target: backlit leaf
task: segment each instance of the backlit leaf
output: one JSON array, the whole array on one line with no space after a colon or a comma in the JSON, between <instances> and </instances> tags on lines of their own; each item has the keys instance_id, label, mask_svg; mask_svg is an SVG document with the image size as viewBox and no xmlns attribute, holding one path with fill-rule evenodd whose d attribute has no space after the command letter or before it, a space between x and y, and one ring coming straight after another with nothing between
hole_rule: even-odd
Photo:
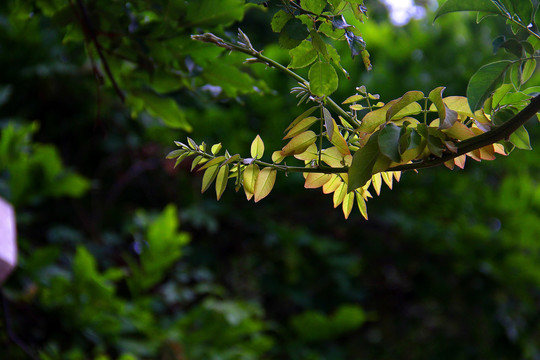
<instances>
[{"instance_id":1,"label":"backlit leaf","mask_svg":"<svg viewBox=\"0 0 540 360\"><path fill-rule=\"evenodd\" d=\"M367 221L368 219L367 206L365 200L360 193L356 192L356 196L357 204L362 215Z\"/></svg>"},{"instance_id":2,"label":"backlit leaf","mask_svg":"<svg viewBox=\"0 0 540 360\"><path fill-rule=\"evenodd\" d=\"M532 148L530 144L530 140L529 135L527 131L524 126L519 127L514 133L513 132L509 139L511 143L517 147L517 148L525 150L532 150Z\"/></svg>"},{"instance_id":3,"label":"backlit leaf","mask_svg":"<svg viewBox=\"0 0 540 360\"><path fill-rule=\"evenodd\" d=\"M386 116L386 121L389 121L391 119L399 112L408 105L412 103L416 102L424 98L424 94L419 91L408 91L401 97L397 99L392 104L388 109Z\"/></svg>"},{"instance_id":4,"label":"backlit leaf","mask_svg":"<svg viewBox=\"0 0 540 360\"><path fill-rule=\"evenodd\" d=\"M221 200L220 199L223 193L226 188L229 174L229 165L225 165L225 166L220 167L216 180L216 190L217 200Z\"/></svg>"},{"instance_id":5,"label":"backlit leaf","mask_svg":"<svg viewBox=\"0 0 540 360\"><path fill-rule=\"evenodd\" d=\"M503 81L507 70L512 64L512 62L507 60L504 60L488 64L480 68L470 79L467 90L467 96L471 109L475 111L481 108L484 102L497 88Z\"/></svg>"},{"instance_id":6,"label":"backlit leaf","mask_svg":"<svg viewBox=\"0 0 540 360\"><path fill-rule=\"evenodd\" d=\"M447 129L451 127L457 121L458 117L457 112L448 108L444 102L442 98L442 94L445 88L446 87L438 87L430 92L429 97L430 101L434 104L438 111L440 121L438 129Z\"/></svg>"},{"instance_id":7,"label":"backlit leaf","mask_svg":"<svg viewBox=\"0 0 540 360\"><path fill-rule=\"evenodd\" d=\"M374 132L379 126L386 122L386 116L388 109L398 100L392 100L383 107L379 109L372 111L365 115L361 122L360 127L356 130L359 132L364 132L370 134Z\"/></svg>"},{"instance_id":8,"label":"backlit leaf","mask_svg":"<svg viewBox=\"0 0 540 360\"><path fill-rule=\"evenodd\" d=\"M255 139L253 141L251 145L251 154L252 158L257 159L263 158L262 157L264 153L264 144L262 140L258 134Z\"/></svg>"},{"instance_id":9,"label":"backlit leaf","mask_svg":"<svg viewBox=\"0 0 540 360\"><path fill-rule=\"evenodd\" d=\"M271 191L275 183L276 176L277 174L277 170L268 167L261 170L258 175L256 181L255 186L254 197L254 201L257 202L266 197Z\"/></svg>"},{"instance_id":10,"label":"backlit leaf","mask_svg":"<svg viewBox=\"0 0 540 360\"><path fill-rule=\"evenodd\" d=\"M226 160L225 156L221 156L217 157L208 161L208 162L198 169L198 171L200 171L208 168L217 164L218 165L219 165L224 161Z\"/></svg>"},{"instance_id":11,"label":"backlit leaf","mask_svg":"<svg viewBox=\"0 0 540 360\"><path fill-rule=\"evenodd\" d=\"M325 107L323 107L323 111L324 123L326 128L327 134L329 140L332 141L333 136L334 132L337 128L337 126L330 113Z\"/></svg>"},{"instance_id":12,"label":"backlit leaf","mask_svg":"<svg viewBox=\"0 0 540 360\"><path fill-rule=\"evenodd\" d=\"M314 173L309 173L306 178L305 181L304 187L310 189L318 188L322 186L332 179L332 174Z\"/></svg>"},{"instance_id":13,"label":"backlit leaf","mask_svg":"<svg viewBox=\"0 0 540 360\"><path fill-rule=\"evenodd\" d=\"M333 197L333 201L334 207L335 208L340 205L343 201L344 198L347 193L347 184L343 182L336 190L334 193Z\"/></svg>"},{"instance_id":14,"label":"backlit leaf","mask_svg":"<svg viewBox=\"0 0 540 360\"><path fill-rule=\"evenodd\" d=\"M320 107L318 106L313 106L297 117L285 130L285 132L288 131L295 126L301 121L305 118L312 114L314 110L318 109Z\"/></svg>"},{"instance_id":15,"label":"backlit leaf","mask_svg":"<svg viewBox=\"0 0 540 360\"><path fill-rule=\"evenodd\" d=\"M214 144L211 148L211 152L214 156L215 155L221 150L222 146L222 144L220 143L216 144Z\"/></svg>"},{"instance_id":16,"label":"backlit leaf","mask_svg":"<svg viewBox=\"0 0 540 360\"><path fill-rule=\"evenodd\" d=\"M292 69L301 68L308 66L316 60L318 55L317 52L310 41L306 40L303 40L300 45L288 51L291 58L291 61L288 67Z\"/></svg>"},{"instance_id":17,"label":"backlit leaf","mask_svg":"<svg viewBox=\"0 0 540 360\"><path fill-rule=\"evenodd\" d=\"M308 76L310 84L310 89L312 93L318 96L326 96L331 94L337 89L338 85L338 77L336 72L332 65L325 62L319 61L312 65L309 71Z\"/></svg>"},{"instance_id":18,"label":"backlit leaf","mask_svg":"<svg viewBox=\"0 0 540 360\"><path fill-rule=\"evenodd\" d=\"M243 176L243 187L248 201L252 198L255 191L255 186L258 175L260 171L258 165L254 164L250 164L244 169Z\"/></svg>"},{"instance_id":19,"label":"backlit leaf","mask_svg":"<svg viewBox=\"0 0 540 360\"><path fill-rule=\"evenodd\" d=\"M215 179L218 173L219 169L220 168L218 164L216 164L212 166L208 168L207 168L203 176L201 192L202 193L206 191Z\"/></svg>"},{"instance_id":20,"label":"backlit leaf","mask_svg":"<svg viewBox=\"0 0 540 360\"><path fill-rule=\"evenodd\" d=\"M291 139L288 144L284 146L281 152L281 156L285 156L304 153L303 152L317 140L317 135L312 131L306 131Z\"/></svg>"},{"instance_id":21,"label":"backlit leaf","mask_svg":"<svg viewBox=\"0 0 540 360\"><path fill-rule=\"evenodd\" d=\"M326 182L323 186L323 192L324 194L328 194L332 193L337 190L339 186L343 183L340 177L336 174L332 174L330 180Z\"/></svg>"},{"instance_id":22,"label":"backlit leaf","mask_svg":"<svg viewBox=\"0 0 540 360\"><path fill-rule=\"evenodd\" d=\"M166 159L173 159L181 155L187 151L183 149L177 149L172 151L167 154Z\"/></svg>"},{"instance_id":23,"label":"backlit leaf","mask_svg":"<svg viewBox=\"0 0 540 360\"><path fill-rule=\"evenodd\" d=\"M272 155L272 161L275 163L281 163L284 159L286 157L281 155L281 151L274 151Z\"/></svg>"},{"instance_id":24,"label":"backlit leaf","mask_svg":"<svg viewBox=\"0 0 540 360\"><path fill-rule=\"evenodd\" d=\"M302 4L305 9L319 15L320 14L321 14L324 9L326 5L326 0L302 0Z\"/></svg>"},{"instance_id":25,"label":"backlit leaf","mask_svg":"<svg viewBox=\"0 0 540 360\"><path fill-rule=\"evenodd\" d=\"M521 83L523 84L525 83L531 78L535 71L537 66L537 63L535 59L529 59L524 64L521 76Z\"/></svg>"},{"instance_id":26,"label":"backlit leaf","mask_svg":"<svg viewBox=\"0 0 540 360\"><path fill-rule=\"evenodd\" d=\"M353 208L354 204L355 196L355 192L353 191L351 192L350 192L344 197L342 205L343 213L346 220L349 216Z\"/></svg>"},{"instance_id":27,"label":"backlit leaf","mask_svg":"<svg viewBox=\"0 0 540 360\"><path fill-rule=\"evenodd\" d=\"M294 137L299 134L308 130L317 120L318 122L318 118L314 117L307 117L294 126L286 135L283 139L286 139Z\"/></svg>"}]
</instances>

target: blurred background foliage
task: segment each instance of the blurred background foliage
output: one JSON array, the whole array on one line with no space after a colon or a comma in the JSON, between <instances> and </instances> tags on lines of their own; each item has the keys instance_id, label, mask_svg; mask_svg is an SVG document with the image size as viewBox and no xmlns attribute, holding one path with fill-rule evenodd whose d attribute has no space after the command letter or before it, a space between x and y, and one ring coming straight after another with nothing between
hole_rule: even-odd
<instances>
[{"instance_id":1,"label":"blurred background foliage","mask_svg":"<svg viewBox=\"0 0 540 360\"><path fill-rule=\"evenodd\" d=\"M189 173L188 162L175 169L165 158L174 140L188 136L211 143L221 142L232 152L248 153L253 136L261 134L268 148L281 149L282 130L302 111L288 92L293 82L261 64L241 65L245 57L189 40L189 34L210 30L225 37L240 27L267 56L287 64L289 54L280 48L269 24L274 9L238 0L170 1L114 1L10 0L0 3L0 195L16 207L20 255L18 268L1 290L0 353L1 359L329 359L540 359L540 165L538 151L517 151L494 162L468 163L464 172L439 168L404 174L402 182L370 202L370 220L365 222L357 212L347 221L319 191L303 190L301 176L279 177L273 194L256 206L230 190L217 203L211 193L200 195L201 175ZM350 74L333 97L340 102L362 84L387 101L413 89L425 91L444 84L447 95L464 95L469 76L493 57L491 42L505 27L498 20L489 18L477 25L473 14L450 14L432 24L434 4L427 5L427 16L400 27L391 24L384 4L369 0L370 19L361 27L374 67L370 74L342 48L342 63ZM540 145L538 125L528 126L534 148ZM106 72L102 56L106 59L119 92ZM100 42L100 56L93 37Z\"/></svg>"}]
</instances>

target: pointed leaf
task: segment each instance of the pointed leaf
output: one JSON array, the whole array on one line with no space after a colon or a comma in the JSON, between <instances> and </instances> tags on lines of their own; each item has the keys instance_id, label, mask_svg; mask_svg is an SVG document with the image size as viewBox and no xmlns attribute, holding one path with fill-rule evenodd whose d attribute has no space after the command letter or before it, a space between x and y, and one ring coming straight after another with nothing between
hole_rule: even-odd
<instances>
[{"instance_id":1,"label":"pointed leaf","mask_svg":"<svg viewBox=\"0 0 540 360\"><path fill-rule=\"evenodd\" d=\"M332 174L315 173L309 173L306 178L305 181L304 187L308 189L313 189L318 188L324 185L331 180L332 176Z\"/></svg>"},{"instance_id":2,"label":"pointed leaf","mask_svg":"<svg viewBox=\"0 0 540 360\"><path fill-rule=\"evenodd\" d=\"M346 195L345 196L343 200L342 207L345 219L349 219L348 218L353 208L354 204L355 196L355 191L351 192Z\"/></svg>"},{"instance_id":3,"label":"pointed leaf","mask_svg":"<svg viewBox=\"0 0 540 360\"><path fill-rule=\"evenodd\" d=\"M271 27L273 31L278 33L281 32L286 23L293 17L290 13L286 12L283 10L279 10L279 11L275 13L272 19L271 23Z\"/></svg>"},{"instance_id":4,"label":"pointed leaf","mask_svg":"<svg viewBox=\"0 0 540 360\"><path fill-rule=\"evenodd\" d=\"M444 102L442 98L442 94L445 88L446 87L438 87L430 92L429 98L437 108L440 120L438 130L451 128L458 118L457 112L448 108Z\"/></svg>"},{"instance_id":5,"label":"pointed leaf","mask_svg":"<svg viewBox=\"0 0 540 360\"><path fill-rule=\"evenodd\" d=\"M222 145L223 144L219 143L214 145L211 147L211 152L214 156L215 155L221 150L222 146Z\"/></svg>"},{"instance_id":6,"label":"pointed leaf","mask_svg":"<svg viewBox=\"0 0 540 360\"><path fill-rule=\"evenodd\" d=\"M372 176L372 171L376 161L380 153L379 150L378 139L379 133L375 133L370 138L364 147L360 149L354 154L351 166L348 172L349 179L348 186L348 190L351 191L363 186Z\"/></svg>"},{"instance_id":7,"label":"pointed leaf","mask_svg":"<svg viewBox=\"0 0 540 360\"><path fill-rule=\"evenodd\" d=\"M251 199L255 191L255 187L256 181L260 171L258 165L254 164L250 164L244 169L243 176L243 185L246 196L248 201Z\"/></svg>"},{"instance_id":8,"label":"pointed leaf","mask_svg":"<svg viewBox=\"0 0 540 360\"><path fill-rule=\"evenodd\" d=\"M221 200L220 199L223 193L226 188L229 174L229 165L225 165L220 167L216 180L216 190L217 200Z\"/></svg>"},{"instance_id":9,"label":"pointed leaf","mask_svg":"<svg viewBox=\"0 0 540 360\"><path fill-rule=\"evenodd\" d=\"M291 139L289 143L282 148L281 155L285 156L303 153L311 144L314 144L317 139L317 135L312 131L306 131Z\"/></svg>"},{"instance_id":10,"label":"pointed leaf","mask_svg":"<svg viewBox=\"0 0 540 360\"><path fill-rule=\"evenodd\" d=\"M226 160L225 156L219 156L209 161L204 165L197 170L200 171L208 168L217 164L219 164L219 165Z\"/></svg>"},{"instance_id":11,"label":"pointed leaf","mask_svg":"<svg viewBox=\"0 0 540 360\"><path fill-rule=\"evenodd\" d=\"M343 182L334 193L333 197L333 201L334 207L335 208L338 206L342 203L344 198L347 193L347 184Z\"/></svg>"},{"instance_id":12,"label":"pointed leaf","mask_svg":"<svg viewBox=\"0 0 540 360\"><path fill-rule=\"evenodd\" d=\"M452 12L465 11L479 11L487 13L497 14L501 13L500 9L490 0L448 0L440 6L436 13L434 21L441 16Z\"/></svg>"},{"instance_id":13,"label":"pointed leaf","mask_svg":"<svg viewBox=\"0 0 540 360\"><path fill-rule=\"evenodd\" d=\"M271 191L275 183L276 176L277 170L268 167L261 170L258 175L256 181L255 186L254 197L254 201L257 202L266 197Z\"/></svg>"},{"instance_id":14,"label":"pointed leaf","mask_svg":"<svg viewBox=\"0 0 540 360\"><path fill-rule=\"evenodd\" d=\"M365 115L361 122L360 126L357 130L357 132L364 132L370 134L374 132L379 126L386 122L386 116L388 109L398 100L392 100L383 107L379 109L372 111Z\"/></svg>"},{"instance_id":15,"label":"pointed leaf","mask_svg":"<svg viewBox=\"0 0 540 360\"><path fill-rule=\"evenodd\" d=\"M313 106L300 115L286 128L284 132L288 131L291 129L304 119L313 113L313 111L314 111L320 107L318 106Z\"/></svg>"},{"instance_id":16,"label":"pointed leaf","mask_svg":"<svg viewBox=\"0 0 540 360\"><path fill-rule=\"evenodd\" d=\"M395 125L389 122L380 132L378 138L378 143L380 152L389 158L396 163L400 161L400 154L399 150L401 129Z\"/></svg>"},{"instance_id":17,"label":"pointed leaf","mask_svg":"<svg viewBox=\"0 0 540 360\"><path fill-rule=\"evenodd\" d=\"M524 64L521 76L521 83L523 84L525 83L531 78L535 71L537 66L537 63L535 59L529 59Z\"/></svg>"},{"instance_id":18,"label":"pointed leaf","mask_svg":"<svg viewBox=\"0 0 540 360\"><path fill-rule=\"evenodd\" d=\"M394 102L388 109L386 116L386 121L390 121L393 117L409 104L416 102L424 98L424 94L420 91L408 91L401 97Z\"/></svg>"},{"instance_id":19,"label":"pointed leaf","mask_svg":"<svg viewBox=\"0 0 540 360\"><path fill-rule=\"evenodd\" d=\"M323 106L323 111L324 123L326 128L327 134L329 140L332 141L333 136L334 132L337 127L338 126L334 126L335 122L332 117L329 111L324 107Z\"/></svg>"},{"instance_id":20,"label":"pointed leaf","mask_svg":"<svg viewBox=\"0 0 540 360\"><path fill-rule=\"evenodd\" d=\"M299 122L293 127L292 127L283 139L288 139L293 137L309 129L318 119L318 118L309 116L305 118Z\"/></svg>"},{"instance_id":21,"label":"pointed leaf","mask_svg":"<svg viewBox=\"0 0 540 360\"><path fill-rule=\"evenodd\" d=\"M257 159L263 158L262 157L264 153L264 144L262 140L258 134L255 139L253 141L251 145L251 154L252 158Z\"/></svg>"},{"instance_id":22,"label":"pointed leaf","mask_svg":"<svg viewBox=\"0 0 540 360\"><path fill-rule=\"evenodd\" d=\"M332 174L330 180L326 182L323 186L323 192L324 194L328 194L332 193L338 189L343 183L343 182L340 177L336 174Z\"/></svg>"},{"instance_id":23,"label":"pointed leaf","mask_svg":"<svg viewBox=\"0 0 540 360\"><path fill-rule=\"evenodd\" d=\"M519 127L514 133L513 132L509 139L511 143L517 147L517 148L525 150L532 150L532 148L530 144L530 140L529 135L527 131L524 126Z\"/></svg>"},{"instance_id":24,"label":"pointed leaf","mask_svg":"<svg viewBox=\"0 0 540 360\"><path fill-rule=\"evenodd\" d=\"M485 101L497 88L503 81L505 76L506 72L512 64L512 61L504 60L485 65L480 68L470 79L467 90L467 96L471 109L475 111L481 108Z\"/></svg>"},{"instance_id":25,"label":"pointed leaf","mask_svg":"<svg viewBox=\"0 0 540 360\"><path fill-rule=\"evenodd\" d=\"M202 184L201 193L204 193L209 187L215 179L218 173L219 169L220 168L218 164L216 164L206 169L206 170L203 176Z\"/></svg>"},{"instance_id":26,"label":"pointed leaf","mask_svg":"<svg viewBox=\"0 0 540 360\"><path fill-rule=\"evenodd\" d=\"M366 220L368 220L367 207L366 201L365 200L359 192L356 192L356 194L357 204L362 215Z\"/></svg>"},{"instance_id":27,"label":"pointed leaf","mask_svg":"<svg viewBox=\"0 0 540 360\"><path fill-rule=\"evenodd\" d=\"M288 51L291 58L291 61L288 67L292 69L302 68L308 66L316 60L318 55L317 52L313 46L312 42L307 40L303 40L300 45Z\"/></svg>"},{"instance_id":28,"label":"pointed leaf","mask_svg":"<svg viewBox=\"0 0 540 360\"><path fill-rule=\"evenodd\" d=\"M187 151L183 149L177 149L172 151L167 154L166 159L173 159L180 156L181 155Z\"/></svg>"}]
</instances>

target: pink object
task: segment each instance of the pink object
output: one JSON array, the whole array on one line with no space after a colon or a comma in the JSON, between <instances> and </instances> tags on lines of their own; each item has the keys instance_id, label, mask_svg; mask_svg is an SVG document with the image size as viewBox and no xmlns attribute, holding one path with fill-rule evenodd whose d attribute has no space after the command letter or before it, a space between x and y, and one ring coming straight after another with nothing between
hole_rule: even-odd
<instances>
[{"instance_id":1,"label":"pink object","mask_svg":"<svg viewBox=\"0 0 540 360\"><path fill-rule=\"evenodd\" d=\"M16 266L17 260L16 231L15 214L12 206L1 198L0 199L0 284L3 282Z\"/></svg>"}]
</instances>

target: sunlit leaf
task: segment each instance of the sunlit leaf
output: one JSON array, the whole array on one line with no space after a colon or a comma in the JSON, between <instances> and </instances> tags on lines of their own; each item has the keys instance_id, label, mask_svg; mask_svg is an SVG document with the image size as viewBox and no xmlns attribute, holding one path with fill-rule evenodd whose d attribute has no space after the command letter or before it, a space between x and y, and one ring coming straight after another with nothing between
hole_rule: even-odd
<instances>
[{"instance_id":1,"label":"sunlit leaf","mask_svg":"<svg viewBox=\"0 0 540 360\"><path fill-rule=\"evenodd\" d=\"M275 13L271 21L271 27L273 31L278 33L281 32L286 23L293 17L290 13L286 12L283 10L279 10L279 11Z\"/></svg>"},{"instance_id":2,"label":"sunlit leaf","mask_svg":"<svg viewBox=\"0 0 540 360\"><path fill-rule=\"evenodd\" d=\"M229 174L229 165L225 165L220 167L216 180L216 190L217 200L221 200L220 199L223 193L226 188Z\"/></svg>"},{"instance_id":3,"label":"sunlit leaf","mask_svg":"<svg viewBox=\"0 0 540 360\"><path fill-rule=\"evenodd\" d=\"M368 218L367 207L366 202L362 195L359 195L361 194L357 192L356 195L357 204L360 211L363 217L367 220L368 220Z\"/></svg>"},{"instance_id":4,"label":"sunlit leaf","mask_svg":"<svg viewBox=\"0 0 540 360\"><path fill-rule=\"evenodd\" d=\"M286 157L281 155L281 151L277 150L279 151L274 151L272 155L272 161L277 164L281 163L284 159Z\"/></svg>"},{"instance_id":5,"label":"sunlit leaf","mask_svg":"<svg viewBox=\"0 0 540 360\"><path fill-rule=\"evenodd\" d=\"M262 140L258 134L253 141L251 145L251 154L252 158L257 159L263 158L262 157L264 153L264 144Z\"/></svg>"},{"instance_id":6,"label":"sunlit leaf","mask_svg":"<svg viewBox=\"0 0 540 360\"><path fill-rule=\"evenodd\" d=\"M332 65L325 62L319 61L312 65L309 71L308 76L310 84L310 89L312 93L318 96L326 96L331 94L337 89L338 85L338 77L336 72Z\"/></svg>"},{"instance_id":7,"label":"sunlit leaf","mask_svg":"<svg viewBox=\"0 0 540 360\"><path fill-rule=\"evenodd\" d=\"M289 131L285 136L283 139L288 139L293 137L309 129L318 119L319 118L313 117L306 117L289 130Z\"/></svg>"},{"instance_id":8,"label":"sunlit leaf","mask_svg":"<svg viewBox=\"0 0 540 360\"><path fill-rule=\"evenodd\" d=\"M392 104L388 109L386 115L386 121L389 121L397 114L403 109L410 104L418 101L424 98L424 94L419 91L408 91L401 97L397 99Z\"/></svg>"},{"instance_id":9,"label":"sunlit leaf","mask_svg":"<svg viewBox=\"0 0 540 360\"><path fill-rule=\"evenodd\" d=\"M344 198L347 193L347 184L343 182L335 191L333 196L333 200L334 208L336 208L338 206L342 203Z\"/></svg>"},{"instance_id":10,"label":"sunlit leaf","mask_svg":"<svg viewBox=\"0 0 540 360\"><path fill-rule=\"evenodd\" d=\"M364 132L370 134L374 132L379 126L386 122L386 116L388 109L398 100L392 100L383 107L379 109L372 111L365 115L361 122L360 127L356 130L359 132Z\"/></svg>"},{"instance_id":11,"label":"sunlit leaf","mask_svg":"<svg viewBox=\"0 0 540 360\"><path fill-rule=\"evenodd\" d=\"M187 151L183 149L177 149L172 151L167 154L166 159L173 159L181 155Z\"/></svg>"},{"instance_id":12,"label":"sunlit leaf","mask_svg":"<svg viewBox=\"0 0 540 360\"><path fill-rule=\"evenodd\" d=\"M316 50L313 46L312 42L307 40L303 40L300 45L288 51L291 58L291 61L288 67L292 69L302 68L308 66L316 60L318 55Z\"/></svg>"},{"instance_id":13,"label":"sunlit leaf","mask_svg":"<svg viewBox=\"0 0 540 360\"><path fill-rule=\"evenodd\" d=\"M222 146L222 144L220 143L216 144L214 144L211 148L211 152L214 156L215 155L221 150Z\"/></svg>"},{"instance_id":14,"label":"sunlit leaf","mask_svg":"<svg viewBox=\"0 0 540 360\"><path fill-rule=\"evenodd\" d=\"M448 108L444 102L442 98L442 94L445 88L446 87L438 87L430 92L429 97L430 101L434 104L438 111L440 121L438 129L447 129L453 126L457 120L458 116L457 112Z\"/></svg>"},{"instance_id":15,"label":"sunlit leaf","mask_svg":"<svg viewBox=\"0 0 540 360\"><path fill-rule=\"evenodd\" d=\"M243 185L246 196L248 201L251 199L255 191L255 187L256 181L260 171L258 165L254 164L250 164L244 169L243 176Z\"/></svg>"},{"instance_id":16,"label":"sunlit leaf","mask_svg":"<svg viewBox=\"0 0 540 360\"><path fill-rule=\"evenodd\" d=\"M293 128L295 126L304 119L313 113L313 111L314 111L320 107L318 106L313 106L300 115L286 128L284 132L286 132Z\"/></svg>"},{"instance_id":17,"label":"sunlit leaf","mask_svg":"<svg viewBox=\"0 0 540 360\"><path fill-rule=\"evenodd\" d=\"M353 191L345 195L344 200L343 198L342 208L345 219L349 219L348 218L353 208L354 204L355 196L355 192Z\"/></svg>"},{"instance_id":18,"label":"sunlit leaf","mask_svg":"<svg viewBox=\"0 0 540 360\"><path fill-rule=\"evenodd\" d=\"M383 172L381 173L383 180L390 189L392 189L393 185L393 176L391 172Z\"/></svg>"},{"instance_id":19,"label":"sunlit leaf","mask_svg":"<svg viewBox=\"0 0 540 360\"><path fill-rule=\"evenodd\" d=\"M325 7L327 3L326 0L303 0L302 3L306 10L310 11L316 14L321 14Z\"/></svg>"},{"instance_id":20,"label":"sunlit leaf","mask_svg":"<svg viewBox=\"0 0 540 360\"><path fill-rule=\"evenodd\" d=\"M257 202L266 197L271 191L275 183L276 176L278 171L272 168L266 167L260 171L256 179L254 191L254 201Z\"/></svg>"},{"instance_id":21,"label":"sunlit leaf","mask_svg":"<svg viewBox=\"0 0 540 360\"><path fill-rule=\"evenodd\" d=\"M332 174L330 180L326 182L323 186L323 192L324 194L328 194L332 193L338 189L342 184L343 183L340 177L336 174Z\"/></svg>"},{"instance_id":22,"label":"sunlit leaf","mask_svg":"<svg viewBox=\"0 0 540 360\"><path fill-rule=\"evenodd\" d=\"M527 131L524 126L522 126L516 130L509 138L510 142L514 145L519 149L528 150L532 150L532 148L530 144L530 140L529 135Z\"/></svg>"},{"instance_id":23,"label":"sunlit leaf","mask_svg":"<svg viewBox=\"0 0 540 360\"><path fill-rule=\"evenodd\" d=\"M317 135L312 131L306 131L291 139L288 144L283 147L281 153L282 156L294 155L295 154L300 154L304 151L317 140Z\"/></svg>"},{"instance_id":24,"label":"sunlit leaf","mask_svg":"<svg viewBox=\"0 0 540 360\"><path fill-rule=\"evenodd\" d=\"M220 168L218 164L216 164L212 166L208 168L207 168L203 176L201 192L202 193L206 191L215 179L217 175Z\"/></svg>"},{"instance_id":25,"label":"sunlit leaf","mask_svg":"<svg viewBox=\"0 0 540 360\"><path fill-rule=\"evenodd\" d=\"M322 109L323 110L323 114L324 122L327 134L329 140L332 141L333 136L334 132L337 128L337 126L330 113L324 106Z\"/></svg>"},{"instance_id":26,"label":"sunlit leaf","mask_svg":"<svg viewBox=\"0 0 540 360\"><path fill-rule=\"evenodd\" d=\"M377 173L373 175L371 181L372 179L372 184L374 189L378 196L379 195L380 195L382 184L382 177L381 173Z\"/></svg>"},{"instance_id":27,"label":"sunlit leaf","mask_svg":"<svg viewBox=\"0 0 540 360\"><path fill-rule=\"evenodd\" d=\"M226 160L225 156L220 156L210 160L205 164L198 169L198 171L200 171L208 168L217 164L218 165L219 165L224 161Z\"/></svg>"},{"instance_id":28,"label":"sunlit leaf","mask_svg":"<svg viewBox=\"0 0 540 360\"><path fill-rule=\"evenodd\" d=\"M310 189L318 188L322 186L332 179L332 174L314 173L309 173L306 178L305 181L304 187Z\"/></svg>"},{"instance_id":29,"label":"sunlit leaf","mask_svg":"<svg viewBox=\"0 0 540 360\"><path fill-rule=\"evenodd\" d=\"M529 59L525 62L521 75L521 83L523 84L525 83L531 78L535 71L537 66L537 63L535 59Z\"/></svg>"}]
</instances>

